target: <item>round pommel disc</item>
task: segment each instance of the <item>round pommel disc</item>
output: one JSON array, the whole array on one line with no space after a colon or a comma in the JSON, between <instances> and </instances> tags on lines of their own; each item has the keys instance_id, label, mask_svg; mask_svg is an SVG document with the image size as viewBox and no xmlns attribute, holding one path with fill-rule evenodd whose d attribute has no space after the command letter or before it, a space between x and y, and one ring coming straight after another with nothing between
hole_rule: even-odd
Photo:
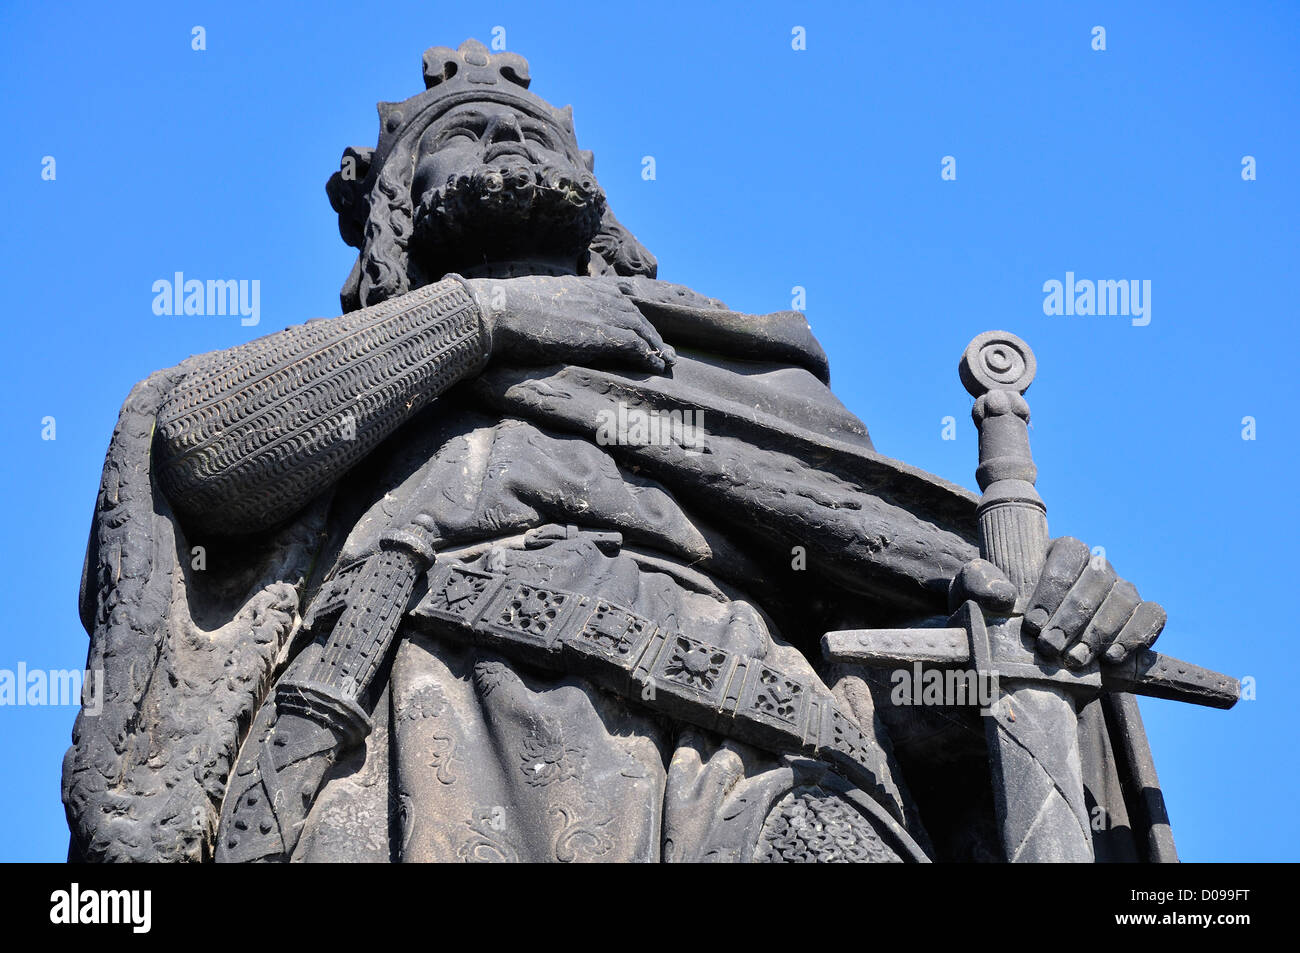
<instances>
[{"instance_id":1,"label":"round pommel disc","mask_svg":"<svg viewBox=\"0 0 1300 953\"><path fill-rule=\"evenodd\" d=\"M1023 394L1033 381L1036 371L1036 360L1030 348L1016 335L1003 331L990 331L978 335L965 350L959 365L961 381L970 394L977 398L990 390L1012 390Z\"/></svg>"}]
</instances>

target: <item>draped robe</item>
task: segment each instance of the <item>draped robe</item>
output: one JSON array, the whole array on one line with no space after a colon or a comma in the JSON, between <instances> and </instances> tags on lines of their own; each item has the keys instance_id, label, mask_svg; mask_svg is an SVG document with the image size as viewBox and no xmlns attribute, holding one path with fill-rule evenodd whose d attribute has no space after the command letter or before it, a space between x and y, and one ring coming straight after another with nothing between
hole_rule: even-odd
<instances>
[{"instance_id":1,"label":"draped robe","mask_svg":"<svg viewBox=\"0 0 1300 953\"><path fill-rule=\"evenodd\" d=\"M373 729L360 748L334 766L305 823L294 860L860 860L997 859L978 715L891 709L879 677L818 659L817 640L828 627L911 624L944 615L948 582L975 551L974 494L874 452L866 427L831 395L826 359L799 312L744 316L678 286L637 278L635 301L680 355L672 370L660 376L577 366L493 367L442 396L288 524L209 553L204 571L194 570L185 534L149 470L150 419L187 365L151 376L130 395L108 456L83 579L82 617L91 635L90 666L106 669L105 714L79 718L63 781L75 855L95 859L202 859L208 856L235 755L270 715L273 684L320 651L312 610L342 568L375 551L381 535L421 514L437 526L438 548L472 565L619 603L705 643L758 658L830 691L877 745L907 811L903 836L881 821L879 807L824 765L677 722L568 672L543 671L441 632L404 625L368 699ZM1166 859L1173 854L1141 723L1130 697L1093 702L1079 720L1089 792L1110 818L1095 840L1101 859ZM603 445L595 435L618 410L700 413L702 447L683 440Z\"/></svg>"}]
</instances>

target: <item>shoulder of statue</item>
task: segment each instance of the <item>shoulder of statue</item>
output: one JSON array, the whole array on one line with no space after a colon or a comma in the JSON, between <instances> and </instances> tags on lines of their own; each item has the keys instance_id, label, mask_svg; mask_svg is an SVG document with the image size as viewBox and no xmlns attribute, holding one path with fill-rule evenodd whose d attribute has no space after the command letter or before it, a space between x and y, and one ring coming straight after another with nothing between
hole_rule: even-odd
<instances>
[{"instance_id":1,"label":"shoulder of statue","mask_svg":"<svg viewBox=\"0 0 1300 953\"><path fill-rule=\"evenodd\" d=\"M625 284L629 286L634 297L660 304L674 305L698 309L721 310L730 310L721 300L703 295L686 286L642 276L616 277L608 280L616 280L621 286Z\"/></svg>"}]
</instances>

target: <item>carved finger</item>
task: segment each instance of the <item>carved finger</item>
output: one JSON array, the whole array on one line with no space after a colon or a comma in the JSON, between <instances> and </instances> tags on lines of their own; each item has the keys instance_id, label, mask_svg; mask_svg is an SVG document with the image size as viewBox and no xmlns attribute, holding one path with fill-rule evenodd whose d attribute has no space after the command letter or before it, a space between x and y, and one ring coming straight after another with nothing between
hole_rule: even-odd
<instances>
[{"instance_id":1,"label":"carved finger","mask_svg":"<svg viewBox=\"0 0 1300 953\"><path fill-rule=\"evenodd\" d=\"M1087 546L1079 540L1072 537L1063 537L1053 542L1049 550L1037 584L1031 596L1024 620L1029 635L1037 635L1051 618L1089 564L1091 554Z\"/></svg>"},{"instance_id":2,"label":"carved finger","mask_svg":"<svg viewBox=\"0 0 1300 953\"><path fill-rule=\"evenodd\" d=\"M961 568L950 585L949 598L950 611L955 611L960 604L971 598L987 611L1004 613L1013 610L1017 592L1007 576L991 562L983 559L974 559Z\"/></svg>"},{"instance_id":3,"label":"carved finger","mask_svg":"<svg viewBox=\"0 0 1300 953\"><path fill-rule=\"evenodd\" d=\"M1111 590L1075 645L1067 653L1068 659L1078 667L1090 663L1100 648L1110 643L1121 630L1141 601L1135 586L1126 580L1118 580Z\"/></svg>"},{"instance_id":4,"label":"carved finger","mask_svg":"<svg viewBox=\"0 0 1300 953\"><path fill-rule=\"evenodd\" d=\"M620 328L609 328L604 331L604 335L615 344L618 352L633 362L657 372L662 372L666 365L663 357L648 340L636 331Z\"/></svg>"},{"instance_id":5,"label":"carved finger","mask_svg":"<svg viewBox=\"0 0 1300 953\"><path fill-rule=\"evenodd\" d=\"M618 327L633 331L648 343L652 349L668 363L674 363L676 356L675 351L667 344L652 323L643 316L633 303L626 302L627 307L614 313L611 323Z\"/></svg>"},{"instance_id":6,"label":"carved finger","mask_svg":"<svg viewBox=\"0 0 1300 953\"><path fill-rule=\"evenodd\" d=\"M1071 588L1048 622L1042 626L1039 642L1040 649L1050 656L1060 654L1077 639L1116 583L1117 577L1109 563L1104 563L1100 568L1094 567L1091 562Z\"/></svg>"},{"instance_id":7,"label":"carved finger","mask_svg":"<svg viewBox=\"0 0 1300 953\"><path fill-rule=\"evenodd\" d=\"M1166 612L1159 604L1148 601L1142 601L1131 616L1118 637L1106 650L1105 657L1109 662L1119 662L1135 650L1148 647L1156 641L1167 620Z\"/></svg>"},{"instance_id":8,"label":"carved finger","mask_svg":"<svg viewBox=\"0 0 1300 953\"><path fill-rule=\"evenodd\" d=\"M675 361L675 353L666 343L651 323L643 318L632 329L644 340L649 344L653 351L667 361L670 354Z\"/></svg>"}]
</instances>

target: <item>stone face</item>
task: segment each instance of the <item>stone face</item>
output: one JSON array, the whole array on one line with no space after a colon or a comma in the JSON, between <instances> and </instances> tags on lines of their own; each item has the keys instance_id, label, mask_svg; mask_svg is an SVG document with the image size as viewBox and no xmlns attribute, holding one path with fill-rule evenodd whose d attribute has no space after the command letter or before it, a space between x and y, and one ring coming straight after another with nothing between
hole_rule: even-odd
<instances>
[{"instance_id":1,"label":"stone face","mask_svg":"<svg viewBox=\"0 0 1300 953\"><path fill-rule=\"evenodd\" d=\"M526 61L472 42L424 53L425 92L381 107L377 146L348 148L326 191L358 260L342 291L343 316L299 326L153 374L130 393L107 454L81 592L92 663L107 673L103 715L79 717L63 774L73 856L93 860L549 860L909 861L1000 858L999 812L978 712L893 705L884 672L822 657L821 636L832 628L929 624L966 597L993 609L1008 581L983 563L976 495L875 452L866 427L831 394L828 361L799 312L744 315L697 291L657 279L657 261L615 218L565 110L531 95ZM1098 859L1165 859L1173 853L1136 707L1106 700L1078 714L1078 737L1057 738L1091 795L1130 825L1097 841ZM1042 634L1085 631L1070 586L1119 586L1114 575L1065 574L1071 545L1050 549L1044 574L1060 591L1024 591L1044 607ZM1130 610L1096 628L1095 654L1125 632L1142 649L1160 629L1135 631ZM184 557L197 545L207 553L202 573Z\"/></svg>"}]
</instances>

